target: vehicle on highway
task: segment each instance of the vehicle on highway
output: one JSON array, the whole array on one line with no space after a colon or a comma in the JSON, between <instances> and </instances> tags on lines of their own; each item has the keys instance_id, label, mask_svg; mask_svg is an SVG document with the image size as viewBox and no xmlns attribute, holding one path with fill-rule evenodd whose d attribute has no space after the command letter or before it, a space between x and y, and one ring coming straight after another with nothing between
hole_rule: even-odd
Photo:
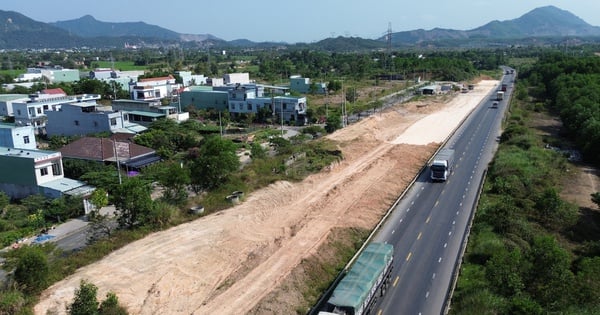
<instances>
[{"instance_id":1,"label":"vehicle on highway","mask_svg":"<svg viewBox=\"0 0 600 315\"><path fill-rule=\"evenodd\" d=\"M431 163L430 168L430 176L433 181L446 181L452 169L452 165L454 157L454 149L443 148L436 155Z\"/></svg>"},{"instance_id":2,"label":"vehicle on highway","mask_svg":"<svg viewBox=\"0 0 600 315\"><path fill-rule=\"evenodd\" d=\"M498 106L498 102L496 101L494 101L492 105L492 108L497 108Z\"/></svg>"},{"instance_id":3,"label":"vehicle on highway","mask_svg":"<svg viewBox=\"0 0 600 315\"><path fill-rule=\"evenodd\" d=\"M387 289L391 277L394 248L392 245L384 243L370 243L359 256L349 271L336 286L323 311L319 311L318 315L343 315L348 314L361 315L370 313L371 309L379 297L383 296Z\"/></svg>"}]
</instances>

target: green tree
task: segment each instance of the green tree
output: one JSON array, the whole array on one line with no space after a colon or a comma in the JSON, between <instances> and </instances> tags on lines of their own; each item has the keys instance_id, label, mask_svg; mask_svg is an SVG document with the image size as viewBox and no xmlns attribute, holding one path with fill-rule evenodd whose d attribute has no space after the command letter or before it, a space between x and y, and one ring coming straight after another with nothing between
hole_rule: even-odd
<instances>
[{"instance_id":1,"label":"green tree","mask_svg":"<svg viewBox=\"0 0 600 315\"><path fill-rule=\"evenodd\" d=\"M128 313L126 309L119 304L118 298L114 292L108 292L105 300L101 302L98 312L99 315L127 315Z\"/></svg>"},{"instance_id":2,"label":"green tree","mask_svg":"<svg viewBox=\"0 0 600 315\"><path fill-rule=\"evenodd\" d=\"M251 144L251 158L254 159L261 159L267 156L264 148L262 147L260 143L257 143L255 142Z\"/></svg>"},{"instance_id":3,"label":"green tree","mask_svg":"<svg viewBox=\"0 0 600 315\"><path fill-rule=\"evenodd\" d=\"M198 157L191 162L191 172L192 184L197 192L203 189L209 190L216 188L223 184L231 173L237 171L240 167L240 161L236 154L236 146L232 141L216 136L211 136L206 138L199 151Z\"/></svg>"},{"instance_id":4,"label":"green tree","mask_svg":"<svg viewBox=\"0 0 600 315\"><path fill-rule=\"evenodd\" d=\"M115 192L112 196L116 211L117 221L120 227L127 228L132 228L139 225L143 225L148 218L148 216L152 210L153 204L151 197L151 189L149 184L137 177L133 177L131 178L126 178L121 185L116 186Z\"/></svg>"},{"instance_id":5,"label":"green tree","mask_svg":"<svg viewBox=\"0 0 600 315\"><path fill-rule=\"evenodd\" d=\"M342 121L340 116L336 114L333 114L328 116L326 122L325 129L328 133L332 133L341 128L342 124Z\"/></svg>"},{"instance_id":6,"label":"green tree","mask_svg":"<svg viewBox=\"0 0 600 315\"><path fill-rule=\"evenodd\" d=\"M523 280L523 275L525 275L527 270L526 266L526 262L523 258L520 249L515 249L510 251L506 250L496 251L486 264L486 276L493 288L499 293L506 297L510 297L520 293L525 288L525 284Z\"/></svg>"},{"instance_id":7,"label":"green tree","mask_svg":"<svg viewBox=\"0 0 600 315\"><path fill-rule=\"evenodd\" d=\"M10 198L9 197L5 192L1 191L0 192L0 211L4 210L6 206L8 206L10 202Z\"/></svg>"},{"instance_id":8,"label":"green tree","mask_svg":"<svg viewBox=\"0 0 600 315\"><path fill-rule=\"evenodd\" d=\"M96 188L92 193L90 197L90 202L94 205L96 209L99 209L108 205L108 193L102 188Z\"/></svg>"},{"instance_id":9,"label":"green tree","mask_svg":"<svg viewBox=\"0 0 600 315\"><path fill-rule=\"evenodd\" d=\"M99 314L98 309L97 291L98 289L95 285L84 280L81 280L79 288L75 290L75 296L73 301L67 308L68 314L73 315L95 315Z\"/></svg>"},{"instance_id":10,"label":"green tree","mask_svg":"<svg viewBox=\"0 0 600 315\"><path fill-rule=\"evenodd\" d=\"M163 199L168 202L175 204L184 204L188 197L187 187L191 182L189 170L188 168L184 167L183 162L171 161L162 164L158 176L158 180L164 188L163 195Z\"/></svg>"},{"instance_id":11,"label":"green tree","mask_svg":"<svg viewBox=\"0 0 600 315\"><path fill-rule=\"evenodd\" d=\"M49 276L49 265L45 254L40 247L36 247L27 246L19 249L19 255L17 259L14 275L15 280L23 290L24 292L31 293L36 293L46 288Z\"/></svg>"},{"instance_id":12,"label":"green tree","mask_svg":"<svg viewBox=\"0 0 600 315\"><path fill-rule=\"evenodd\" d=\"M591 194L591 199L594 204L596 204L596 206L600 208L600 192L596 192L596 193Z\"/></svg>"},{"instance_id":13,"label":"green tree","mask_svg":"<svg viewBox=\"0 0 600 315\"><path fill-rule=\"evenodd\" d=\"M535 238L528 253L528 259L531 264L531 269L528 278L527 290L538 303L549 310L555 310L563 308L574 297L573 284L574 276L570 269L570 260L569 253L559 246L556 240L551 236L541 236Z\"/></svg>"},{"instance_id":14,"label":"green tree","mask_svg":"<svg viewBox=\"0 0 600 315\"><path fill-rule=\"evenodd\" d=\"M582 305L589 305L595 307L600 307L600 257L595 257L591 258L583 258L579 264L579 270L576 276L576 291L578 295L578 299L577 304Z\"/></svg>"}]
</instances>

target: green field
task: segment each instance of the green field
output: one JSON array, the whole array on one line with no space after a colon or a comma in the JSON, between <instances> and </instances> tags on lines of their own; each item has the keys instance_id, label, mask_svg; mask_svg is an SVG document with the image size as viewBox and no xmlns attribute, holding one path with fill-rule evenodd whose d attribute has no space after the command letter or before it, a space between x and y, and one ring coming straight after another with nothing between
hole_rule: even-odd
<instances>
[{"instance_id":1,"label":"green field","mask_svg":"<svg viewBox=\"0 0 600 315\"><path fill-rule=\"evenodd\" d=\"M141 70L147 70L147 67L143 66L136 66L133 61L117 61L113 62L109 61L93 61L92 64L94 68L114 68L122 71Z\"/></svg>"}]
</instances>

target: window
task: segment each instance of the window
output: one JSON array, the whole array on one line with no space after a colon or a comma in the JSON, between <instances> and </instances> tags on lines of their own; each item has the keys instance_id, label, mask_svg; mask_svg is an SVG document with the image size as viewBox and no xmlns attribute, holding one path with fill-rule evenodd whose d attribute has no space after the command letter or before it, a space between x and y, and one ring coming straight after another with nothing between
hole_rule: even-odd
<instances>
[{"instance_id":1,"label":"window","mask_svg":"<svg viewBox=\"0 0 600 315\"><path fill-rule=\"evenodd\" d=\"M48 169L46 168L41 168L40 171L40 175L43 176L48 175Z\"/></svg>"},{"instance_id":2,"label":"window","mask_svg":"<svg viewBox=\"0 0 600 315\"><path fill-rule=\"evenodd\" d=\"M283 103L283 110L287 110L287 103Z\"/></svg>"},{"instance_id":3,"label":"window","mask_svg":"<svg viewBox=\"0 0 600 315\"><path fill-rule=\"evenodd\" d=\"M24 144L29 144L30 142L29 136L24 136L23 139Z\"/></svg>"},{"instance_id":4,"label":"window","mask_svg":"<svg viewBox=\"0 0 600 315\"><path fill-rule=\"evenodd\" d=\"M247 109L248 111L252 111L252 104L247 104Z\"/></svg>"},{"instance_id":5,"label":"window","mask_svg":"<svg viewBox=\"0 0 600 315\"><path fill-rule=\"evenodd\" d=\"M21 115L21 111L19 108L17 111L18 116L19 115Z\"/></svg>"},{"instance_id":6,"label":"window","mask_svg":"<svg viewBox=\"0 0 600 315\"><path fill-rule=\"evenodd\" d=\"M43 105L43 109L44 111L49 109L49 106L47 105Z\"/></svg>"},{"instance_id":7,"label":"window","mask_svg":"<svg viewBox=\"0 0 600 315\"><path fill-rule=\"evenodd\" d=\"M38 108L40 107L36 108L37 114L41 114L42 112L42 108Z\"/></svg>"},{"instance_id":8,"label":"window","mask_svg":"<svg viewBox=\"0 0 600 315\"><path fill-rule=\"evenodd\" d=\"M52 166L52 174L55 175L62 175L61 165L58 163L53 163Z\"/></svg>"},{"instance_id":9,"label":"window","mask_svg":"<svg viewBox=\"0 0 600 315\"><path fill-rule=\"evenodd\" d=\"M75 120L74 123L76 126L79 126L79 121L77 120Z\"/></svg>"},{"instance_id":10,"label":"window","mask_svg":"<svg viewBox=\"0 0 600 315\"><path fill-rule=\"evenodd\" d=\"M98 127L98 122L96 121L93 122L94 127Z\"/></svg>"},{"instance_id":11,"label":"window","mask_svg":"<svg viewBox=\"0 0 600 315\"><path fill-rule=\"evenodd\" d=\"M117 125L117 121L116 118L111 118L110 121L110 125L113 126Z\"/></svg>"}]
</instances>

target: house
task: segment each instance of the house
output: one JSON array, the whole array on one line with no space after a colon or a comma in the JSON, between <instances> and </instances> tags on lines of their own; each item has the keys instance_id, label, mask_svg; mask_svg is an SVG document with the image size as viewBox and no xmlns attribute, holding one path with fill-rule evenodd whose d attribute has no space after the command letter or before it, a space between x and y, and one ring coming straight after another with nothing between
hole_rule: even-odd
<instances>
[{"instance_id":1,"label":"house","mask_svg":"<svg viewBox=\"0 0 600 315\"><path fill-rule=\"evenodd\" d=\"M13 107L13 103L25 102L29 100L29 96L24 94L0 94L0 116L7 117L13 117L14 115Z\"/></svg>"},{"instance_id":2,"label":"house","mask_svg":"<svg viewBox=\"0 0 600 315\"><path fill-rule=\"evenodd\" d=\"M175 73L182 79L183 86L188 87L188 86L201 85L206 85L206 82L207 78L203 75L194 75L189 71L179 71Z\"/></svg>"},{"instance_id":3,"label":"house","mask_svg":"<svg viewBox=\"0 0 600 315\"><path fill-rule=\"evenodd\" d=\"M198 109L212 109L220 111L225 111L228 107L228 91L216 91L210 86L193 86L185 89L179 96L179 101L182 108L187 108L188 106L192 106Z\"/></svg>"},{"instance_id":4,"label":"house","mask_svg":"<svg viewBox=\"0 0 600 315\"><path fill-rule=\"evenodd\" d=\"M153 149L136 144L131 141L129 137L125 137L121 134L116 134L109 138L84 137L64 146L59 150L65 158L70 158L79 159L102 162L115 163L117 162L128 171L135 171L162 160Z\"/></svg>"},{"instance_id":5,"label":"house","mask_svg":"<svg viewBox=\"0 0 600 315\"><path fill-rule=\"evenodd\" d=\"M47 117L46 113L50 111L56 111L60 109L63 104L67 104L74 103L91 101L100 99L100 95L93 95L66 96L66 94L57 94L57 90L53 90L48 93L40 93L32 94L27 101L21 101L12 103L13 111L16 125L23 126L29 125L33 126L36 134L44 134L46 130Z\"/></svg>"},{"instance_id":6,"label":"house","mask_svg":"<svg viewBox=\"0 0 600 315\"><path fill-rule=\"evenodd\" d=\"M232 85L241 84L239 85L247 84L251 83L249 76L249 73L231 73L227 74L223 74L223 81L225 85Z\"/></svg>"},{"instance_id":7,"label":"house","mask_svg":"<svg viewBox=\"0 0 600 315\"><path fill-rule=\"evenodd\" d=\"M56 198L66 195L84 197L84 208L87 212L93 207L86 199L96 188L86 185L86 183L64 177L62 161L62 156L60 152L37 150L19 149L4 147L0 147L0 190L3 191L12 198L19 199L24 198L30 195L40 194L50 198Z\"/></svg>"},{"instance_id":8,"label":"house","mask_svg":"<svg viewBox=\"0 0 600 315\"><path fill-rule=\"evenodd\" d=\"M180 112L180 105L174 106L173 105L167 106L163 106L159 100L132 100L120 99L112 102L112 109L115 111L122 111L125 119L131 123L137 123L141 125L146 126L158 119L163 118L172 119L179 122L184 121L189 119L189 112Z\"/></svg>"},{"instance_id":9,"label":"house","mask_svg":"<svg viewBox=\"0 0 600 315\"><path fill-rule=\"evenodd\" d=\"M141 79L136 82L130 82L129 85L130 98L134 100L158 100L162 98L169 97L175 94L174 91L181 89L181 84L175 82L175 78L171 75L165 77L147 78Z\"/></svg>"},{"instance_id":10,"label":"house","mask_svg":"<svg viewBox=\"0 0 600 315\"><path fill-rule=\"evenodd\" d=\"M37 148L37 144L36 140L33 126L18 126L13 123L0 123L0 147L5 147L14 148L35 150Z\"/></svg>"},{"instance_id":11,"label":"house","mask_svg":"<svg viewBox=\"0 0 600 315\"><path fill-rule=\"evenodd\" d=\"M327 87L326 83L321 82L317 83L311 83L310 78L305 78L298 75L290 76L290 89L293 91L304 94L310 93L323 94L327 94Z\"/></svg>"},{"instance_id":12,"label":"house","mask_svg":"<svg viewBox=\"0 0 600 315\"><path fill-rule=\"evenodd\" d=\"M24 82L39 81L43 79L47 80L49 83L68 82L74 82L79 81L80 77L79 70L75 69L65 69L59 66L42 66L44 67L27 68L27 72L19 75L15 80L15 82Z\"/></svg>"},{"instance_id":13,"label":"house","mask_svg":"<svg viewBox=\"0 0 600 315\"><path fill-rule=\"evenodd\" d=\"M95 102L86 102L62 104L60 108L54 111L50 111L46 112L47 123L46 126L46 134L49 136L71 136L92 134L104 132L116 133L125 129L132 129L132 132L138 132L146 129L141 127L134 123L129 122L123 112L107 111L98 109L97 104Z\"/></svg>"}]
</instances>

